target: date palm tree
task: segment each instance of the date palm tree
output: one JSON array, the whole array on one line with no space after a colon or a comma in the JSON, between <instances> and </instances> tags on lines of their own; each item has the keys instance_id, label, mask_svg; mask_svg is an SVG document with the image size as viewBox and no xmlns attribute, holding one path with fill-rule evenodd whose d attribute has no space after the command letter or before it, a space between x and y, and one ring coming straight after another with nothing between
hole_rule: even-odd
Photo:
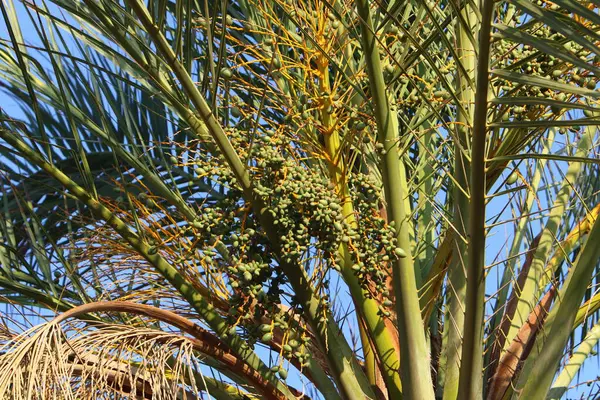
<instances>
[{"instance_id":1,"label":"date palm tree","mask_svg":"<svg viewBox=\"0 0 600 400\"><path fill-rule=\"evenodd\" d=\"M0 81L5 97L1 104L0 299L5 305L0 332L0 398L273 399L559 399L567 392L600 339L598 279L600 252L597 107L600 70L600 3L586 0L377 1L361 0L49 0L1 1Z\"/></svg>"}]
</instances>

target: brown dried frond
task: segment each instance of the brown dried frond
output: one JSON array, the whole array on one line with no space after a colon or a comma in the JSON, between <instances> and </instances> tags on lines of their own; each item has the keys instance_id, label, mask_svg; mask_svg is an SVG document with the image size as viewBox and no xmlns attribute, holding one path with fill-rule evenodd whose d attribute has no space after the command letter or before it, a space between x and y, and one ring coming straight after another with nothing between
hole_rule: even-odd
<instances>
[{"instance_id":1,"label":"brown dried frond","mask_svg":"<svg viewBox=\"0 0 600 400\"><path fill-rule=\"evenodd\" d=\"M199 389L204 387L198 366L202 360L193 352L193 342L182 336L150 329L119 325L100 325L84 330L73 330L54 322L35 327L5 343L0 348L0 399L39 399L56 398L67 399L88 398L93 393L93 397L172 399L183 394L189 398L200 397Z\"/></svg>"}]
</instances>

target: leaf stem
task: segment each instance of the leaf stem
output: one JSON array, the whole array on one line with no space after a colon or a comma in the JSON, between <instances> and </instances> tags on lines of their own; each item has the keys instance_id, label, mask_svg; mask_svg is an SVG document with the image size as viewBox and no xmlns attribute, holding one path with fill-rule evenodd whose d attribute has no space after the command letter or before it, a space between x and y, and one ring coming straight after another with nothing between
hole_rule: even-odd
<instances>
[{"instance_id":1,"label":"leaf stem","mask_svg":"<svg viewBox=\"0 0 600 400\"><path fill-rule=\"evenodd\" d=\"M483 323L485 304L485 276L484 272L485 254L485 225L486 165L485 158L487 126L490 50L492 20L494 5L493 0L483 0L483 6L481 14L481 24L479 32L479 47L476 80L476 87L471 154L470 182L469 186L470 202L469 206L467 279L464 332L458 394L458 398L468 400L481 398L483 387Z\"/></svg>"},{"instance_id":2,"label":"leaf stem","mask_svg":"<svg viewBox=\"0 0 600 400\"><path fill-rule=\"evenodd\" d=\"M414 267L411 251L411 242L408 227L406 211L404 206L406 193L405 177L401 174L401 167L398 152L398 118L390 102L384 81L380 58L378 41L374 33L369 4L368 0L356 0L356 4L361 20L361 35L362 45L365 55L378 133L378 139L387 153L382 158L381 167L389 221L394 221L398 235L398 245L405 251L407 256L398 260L393 267L393 283L395 292L400 346L402 361L401 373L403 392L406 397L412 399L434 399L430 368L430 359L424 333L424 327L421 317Z\"/></svg>"}]
</instances>

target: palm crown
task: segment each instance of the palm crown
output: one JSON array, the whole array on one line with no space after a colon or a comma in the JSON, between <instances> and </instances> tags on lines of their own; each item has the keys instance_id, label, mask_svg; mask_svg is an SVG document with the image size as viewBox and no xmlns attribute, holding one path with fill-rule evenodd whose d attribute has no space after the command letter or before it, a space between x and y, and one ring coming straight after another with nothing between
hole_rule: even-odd
<instances>
[{"instance_id":1,"label":"palm crown","mask_svg":"<svg viewBox=\"0 0 600 400\"><path fill-rule=\"evenodd\" d=\"M214 2L190 0L95 0L11 3L1 3L6 33L0 48L0 81L14 106L3 110L0 131L3 181L0 252L2 299L20 318L5 316L0 361L0 398L195 398L203 392L217 399L267 398L388 399L561 398L600 338L596 276L600 254L598 213L596 77L600 76L597 3L577 0L536 1L414 1L408 2L243 0Z\"/></svg>"}]
</instances>

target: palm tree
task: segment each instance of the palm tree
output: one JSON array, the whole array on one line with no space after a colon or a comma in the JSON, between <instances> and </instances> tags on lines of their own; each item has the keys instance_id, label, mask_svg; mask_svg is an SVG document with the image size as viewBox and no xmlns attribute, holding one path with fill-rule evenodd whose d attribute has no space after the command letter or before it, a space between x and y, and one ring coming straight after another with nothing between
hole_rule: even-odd
<instances>
[{"instance_id":1,"label":"palm tree","mask_svg":"<svg viewBox=\"0 0 600 400\"><path fill-rule=\"evenodd\" d=\"M598 270L600 252L597 107L600 64L598 3L581 0L436 1L228 0L65 0L1 2L4 27L0 50L0 82L7 97L1 115L0 298L5 305L0 346L0 399L92 398L341 399L557 399L563 396L600 340Z\"/></svg>"}]
</instances>

